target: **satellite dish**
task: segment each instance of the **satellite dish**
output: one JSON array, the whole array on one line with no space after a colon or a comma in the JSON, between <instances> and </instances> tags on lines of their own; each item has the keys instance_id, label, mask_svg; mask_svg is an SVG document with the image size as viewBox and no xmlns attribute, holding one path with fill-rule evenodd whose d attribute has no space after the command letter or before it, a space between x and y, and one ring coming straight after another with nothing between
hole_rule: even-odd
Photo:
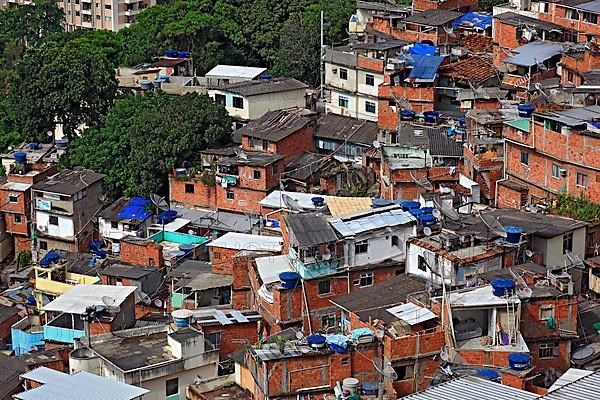
<instances>
[{"instance_id":1,"label":"satellite dish","mask_svg":"<svg viewBox=\"0 0 600 400\"><path fill-rule=\"evenodd\" d=\"M302 340L304 337L304 335L302 331L297 331L295 335L296 339L298 340Z\"/></svg>"},{"instance_id":2,"label":"satellite dish","mask_svg":"<svg viewBox=\"0 0 600 400\"><path fill-rule=\"evenodd\" d=\"M526 257L528 258L532 258L534 256L534 252L529 249L526 249L525 252Z\"/></svg>"},{"instance_id":3,"label":"satellite dish","mask_svg":"<svg viewBox=\"0 0 600 400\"><path fill-rule=\"evenodd\" d=\"M432 233L432 231L430 227L424 227L423 232L425 235L426 236L430 236Z\"/></svg>"},{"instance_id":4,"label":"satellite dish","mask_svg":"<svg viewBox=\"0 0 600 400\"><path fill-rule=\"evenodd\" d=\"M398 379L398 376L396 372L392 366L391 363L388 362L388 363L385 368L381 372L383 376L391 379L395 381L396 380Z\"/></svg>"},{"instance_id":5,"label":"satellite dish","mask_svg":"<svg viewBox=\"0 0 600 400\"><path fill-rule=\"evenodd\" d=\"M241 149L236 147L235 149L234 147L234 151L237 157L244 160L248 160L248 157L246 153Z\"/></svg>"},{"instance_id":6,"label":"satellite dish","mask_svg":"<svg viewBox=\"0 0 600 400\"><path fill-rule=\"evenodd\" d=\"M453 221L460 221L460 216L456 210L453 207L442 201L436 196L437 197L433 197L433 201L435 206L439 212L447 218Z\"/></svg>"},{"instance_id":7,"label":"satellite dish","mask_svg":"<svg viewBox=\"0 0 600 400\"><path fill-rule=\"evenodd\" d=\"M384 335L384 331L380 329L377 329L375 333L375 335L379 340L383 339Z\"/></svg>"},{"instance_id":8,"label":"satellite dish","mask_svg":"<svg viewBox=\"0 0 600 400\"><path fill-rule=\"evenodd\" d=\"M48 131L46 132L48 133L46 133L48 137L50 137L54 135L54 132L50 130Z\"/></svg>"},{"instance_id":9,"label":"satellite dish","mask_svg":"<svg viewBox=\"0 0 600 400\"><path fill-rule=\"evenodd\" d=\"M153 204L158 208L163 211L167 211L171 209L168 203L165 199L165 198L153 193L153 194L150 195L150 199Z\"/></svg>"},{"instance_id":10,"label":"satellite dish","mask_svg":"<svg viewBox=\"0 0 600 400\"><path fill-rule=\"evenodd\" d=\"M432 212L432 214L436 219L440 219L442 215L440 211L438 209L434 209Z\"/></svg>"},{"instance_id":11,"label":"satellite dish","mask_svg":"<svg viewBox=\"0 0 600 400\"><path fill-rule=\"evenodd\" d=\"M440 357L444 362L448 362L449 361L449 357L448 350L446 346L443 346L441 349L440 353Z\"/></svg>"},{"instance_id":12,"label":"satellite dish","mask_svg":"<svg viewBox=\"0 0 600 400\"><path fill-rule=\"evenodd\" d=\"M104 304L106 312L113 315L118 313L122 310L121 309L118 305L115 305L116 301L115 299L109 296L102 296L102 301Z\"/></svg>"},{"instance_id":13,"label":"satellite dish","mask_svg":"<svg viewBox=\"0 0 600 400\"><path fill-rule=\"evenodd\" d=\"M153 303L156 307L161 308L163 304L162 300L160 299L155 299Z\"/></svg>"},{"instance_id":14,"label":"satellite dish","mask_svg":"<svg viewBox=\"0 0 600 400\"><path fill-rule=\"evenodd\" d=\"M290 196L282 192L281 197L283 202L286 208L290 209L292 211L304 211L304 208L295 200Z\"/></svg>"},{"instance_id":15,"label":"satellite dish","mask_svg":"<svg viewBox=\"0 0 600 400\"><path fill-rule=\"evenodd\" d=\"M372 146L377 149L381 147L381 143L377 140L375 140L372 142Z\"/></svg>"},{"instance_id":16,"label":"satellite dish","mask_svg":"<svg viewBox=\"0 0 600 400\"><path fill-rule=\"evenodd\" d=\"M139 292L139 296L141 301L142 302L146 305L150 305L152 304L152 300L149 295L143 292ZM136 296L138 294L137 290L136 292Z\"/></svg>"},{"instance_id":17,"label":"satellite dish","mask_svg":"<svg viewBox=\"0 0 600 400\"><path fill-rule=\"evenodd\" d=\"M98 199L101 203L105 201L106 200L106 196L105 195L101 193L100 195L99 193Z\"/></svg>"},{"instance_id":18,"label":"satellite dish","mask_svg":"<svg viewBox=\"0 0 600 400\"><path fill-rule=\"evenodd\" d=\"M499 222L498 218L491 215L488 216L481 213L478 213L480 218L490 231L497 235L506 239L507 235L504 226Z\"/></svg>"}]
</instances>

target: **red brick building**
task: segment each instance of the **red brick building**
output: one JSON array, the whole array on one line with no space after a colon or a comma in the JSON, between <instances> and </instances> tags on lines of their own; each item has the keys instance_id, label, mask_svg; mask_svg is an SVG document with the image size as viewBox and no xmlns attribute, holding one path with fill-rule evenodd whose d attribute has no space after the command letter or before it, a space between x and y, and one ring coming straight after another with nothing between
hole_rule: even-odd
<instances>
[{"instance_id":1,"label":"red brick building","mask_svg":"<svg viewBox=\"0 0 600 400\"><path fill-rule=\"evenodd\" d=\"M504 137L507 143L506 166L506 176L512 184L511 188L506 183L499 186L499 204L503 206L521 206L525 200L533 204L541 202L548 204L558 192L566 192L576 196L583 193L593 202L600 202L600 188L597 184L600 180L600 136L593 124L593 120L600 117L600 106L592 106L577 109L538 113L534 113L530 123L505 123Z\"/></svg>"},{"instance_id":2,"label":"red brick building","mask_svg":"<svg viewBox=\"0 0 600 400\"><path fill-rule=\"evenodd\" d=\"M121 240L120 253L120 261L126 264L144 266L153 266L159 268L164 267L163 246L151 240L139 238L134 236L126 236Z\"/></svg>"},{"instance_id":3,"label":"red brick building","mask_svg":"<svg viewBox=\"0 0 600 400\"><path fill-rule=\"evenodd\" d=\"M477 10L479 4L477 0L466 0L468 1L460 0L412 0L412 6L414 11L439 10L452 11L456 11L464 13Z\"/></svg>"},{"instance_id":4,"label":"red brick building","mask_svg":"<svg viewBox=\"0 0 600 400\"><path fill-rule=\"evenodd\" d=\"M462 16L462 12L451 11L451 9L440 9L430 8L425 11L416 13L410 16L400 20L391 19L384 17L373 19L372 29L391 35L397 39L404 40L411 42L420 42L426 40L430 41L437 45L448 44L451 40L451 35L448 33L453 21ZM424 4L428 3L437 4L452 4L453 0L446 2L439 3L426 0L419 0Z\"/></svg>"},{"instance_id":5,"label":"red brick building","mask_svg":"<svg viewBox=\"0 0 600 400\"><path fill-rule=\"evenodd\" d=\"M564 29L564 40L571 42L586 42L595 36L600 35L600 27L598 23L600 19L596 1L577 1L573 2L562 0L560 1L544 3L543 4L537 17L541 20L551 22L560 26Z\"/></svg>"},{"instance_id":6,"label":"red brick building","mask_svg":"<svg viewBox=\"0 0 600 400\"><path fill-rule=\"evenodd\" d=\"M561 65L561 82L564 87L577 87L584 84L585 73L587 73L600 68L600 48L596 42L590 42L583 46L568 49L562 54Z\"/></svg>"},{"instance_id":7,"label":"red brick building","mask_svg":"<svg viewBox=\"0 0 600 400\"><path fill-rule=\"evenodd\" d=\"M286 164L292 161L305 151L314 151L315 147L313 138L317 115L311 111L297 108L270 111L257 120L252 121L234 132L236 141L241 140L242 149L246 151L260 151L268 153L284 155Z\"/></svg>"}]
</instances>

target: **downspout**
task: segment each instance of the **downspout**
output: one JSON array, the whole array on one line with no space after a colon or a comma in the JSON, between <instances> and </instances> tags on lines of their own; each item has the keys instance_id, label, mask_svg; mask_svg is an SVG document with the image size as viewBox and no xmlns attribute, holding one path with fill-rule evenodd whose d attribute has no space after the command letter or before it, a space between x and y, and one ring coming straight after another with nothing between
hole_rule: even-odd
<instances>
[{"instance_id":1,"label":"downspout","mask_svg":"<svg viewBox=\"0 0 600 400\"><path fill-rule=\"evenodd\" d=\"M504 160L503 165L503 178L495 182L495 194L494 207L498 208L498 185L500 182L504 182L508 180L507 173L506 174L507 154L507 141L505 137L503 140L503 156Z\"/></svg>"},{"instance_id":2,"label":"downspout","mask_svg":"<svg viewBox=\"0 0 600 400\"><path fill-rule=\"evenodd\" d=\"M301 278L301 280L303 295L306 311L306 313L308 321L309 332L312 333L312 327L310 313L309 305L308 304L306 292L303 278Z\"/></svg>"}]
</instances>

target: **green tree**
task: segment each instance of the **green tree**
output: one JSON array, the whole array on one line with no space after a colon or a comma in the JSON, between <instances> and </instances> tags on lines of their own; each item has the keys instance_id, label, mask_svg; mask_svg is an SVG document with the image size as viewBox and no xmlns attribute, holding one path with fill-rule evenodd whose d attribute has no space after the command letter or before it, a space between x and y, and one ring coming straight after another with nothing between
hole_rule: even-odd
<instances>
[{"instance_id":1,"label":"green tree","mask_svg":"<svg viewBox=\"0 0 600 400\"><path fill-rule=\"evenodd\" d=\"M122 194L147 196L151 193L166 193L168 172L186 160L191 160L198 151L210 146L217 146L229 142L231 137L231 120L223 107L215 104L210 98L194 93L173 97L159 91L145 96L128 96L117 101L106 117L104 127L100 129L90 129L73 142L63 162L68 167L80 165L106 174L105 187L110 197L117 197Z\"/></svg>"},{"instance_id":2,"label":"green tree","mask_svg":"<svg viewBox=\"0 0 600 400\"><path fill-rule=\"evenodd\" d=\"M92 51L90 47L72 42L65 43L49 41L35 48L29 48L23 59L17 64L10 80L9 99L21 132L27 138L41 139L46 131L51 130L58 124L62 124L64 132L69 139L73 139L81 125L92 127L96 126L113 102L116 91L116 81L112 64L99 51Z\"/></svg>"}]
</instances>

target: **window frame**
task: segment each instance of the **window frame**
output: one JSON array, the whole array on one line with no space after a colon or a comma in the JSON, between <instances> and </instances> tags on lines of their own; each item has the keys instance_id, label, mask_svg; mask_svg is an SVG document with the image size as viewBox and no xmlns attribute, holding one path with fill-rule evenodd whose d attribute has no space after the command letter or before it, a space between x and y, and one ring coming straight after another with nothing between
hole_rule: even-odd
<instances>
[{"instance_id":1,"label":"window frame","mask_svg":"<svg viewBox=\"0 0 600 400\"><path fill-rule=\"evenodd\" d=\"M541 304L539 308L539 312L538 319L541 321L546 321L550 319L550 318L554 318L555 314L555 308L553 304ZM544 315L549 311L549 315L548 316Z\"/></svg>"},{"instance_id":2,"label":"window frame","mask_svg":"<svg viewBox=\"0 0 600 400\"><path fill-rule=\"evenodd\" d=\"M321 316L321 328L323 329L336 327L338 324L338 319L336 314L329 314ZM333 321L333 324L329 325L329 321ZM324 322L327 321L327 323Z\"/></svg>"},{"instance_id":3,"label":"window frame","mask_svg":"<svg viewBox=\"0 0 600 400\"><path fill-rule=\"evenodd\" d=\"M331 284L331 280L329 279L322 279L324 280L319 280L317 284L317 293L319 296L323 296L328 295L332 293ZM325 291L322 291L322 284L326 284L328 289L325 293Z\"/></svg>"},{"instance_id":4,"label":"window frame","mask_svg":"<svg viewBox=\"0 0 600 400\"><path fill-rule=\"evenodd\" d=\"M215 96L214 101L217 105L221 105L225 107L227 104L227 96L223 94L216 93Z\"/></svg>"},{"instance_id":5,"label":"window frame","mask_svg":"<svg viewBox=\"0 0 600 400\"><path fill-rule=\"evenodd\" d=\"M234 191L230 189L226 189L226 199L229 200L235 200L235 193Z\"/></svg>"},{"instance_id":6,"label":"window frame","mask_svg":"<svg viewBox=\"0 0 600 400\"><path fill-rule=\"evenodd\" d=\"M118 229L118 221L110 221L111 229Z\"/></svg>"},{"instance_id":7,"label":"window frame","mask_svg":"<svg viewBox=\"0 0 600 400\"><path fill-rule=\"evenodd\" d=\"M260 170L254 169L253 172L253 179L255 180L259 180L261 179L261 175L262 175Z\"/></svg>"},{"instance_id":8,"label":"window frame","mask_svg":"<svg viewBox=\"0 0 600 400\"><path fill-rule=\"evenodd\" d=\"M175 395L179 395L179 382L178 377L174 377L176 378L169 379L165 381L165 389L166 397ZM173 383L175 383L175 385L173 388ZM175 393L173 390L176 389Z\"/></svg>"},{"instance_id":9,"label":"window frame","mask_svg":"<svg viewBox=\"0 0 600 400\"><path fill-rule=\"evenodd\" d=\"M187 194L193 194L195 193L195 189L194 184L190 183L185 183L184 192Z\"/></svg>"},{"instance_id":10,"label":"window frame","mask_svg":"<svg viewBox=\"0 0 600 400\"><path fill-rule=\"evenodd\" d=\"M586 190L589 186L589 175L586 173L580 171L576 171L576 186L582 188L586 188Z\"/></svg>"},{"instance_id":11,"label":"window frame","mask_svg":"<svg viewBox=\"0 0 600 400\"><path fill-rule=\"evenodd\" d=\"M338 98L338 106L344 108L349 108L349 98L345 96L339 95Z\"/></svg>"},{"instance_id":12,"label":"window frame","mask_svg":"<svg viewBox=\"0 0 600 400\"><path fill-rule=\"evenodd\" d=\"M205 335L205 339L211 342L215 347L215 349L220 349L221 345L221 337L222 332L220 331L215 331L217 332L206 333ZM211 340L214 335L215 340Z\"/></svg>"},{"instance_id":13,"label":"window frame","mask_svg":"<svg viewBox=\"0 0 600 400\"><path fill-rule=\"evenodd\" d=\"M374 273L372 272L365 272L367 273L362 273L360 276L359 286L362 288L366 287L370 287L374 285ZM363 281L364 279L365 283L363 285ZM367 282L371 281L370 282L370 283Z\"/></svg>"},{"instance_id":14,"label":"window frame","mask_svg":"<svg viewBox=\"0 0 600 400\"><path fill-rule=\"evenodd\" d=\"M553 178L560 179L560 171L562 168L561 166L555 163L552 163L552 167L551 171L552 175Z\"/></svg>"},{"instance_id":15,"label":"window frame","mask_svg":"<svg viewBox=\"0 0 600 400\"><path fill-rule=\"evenodd\" d=\"M53 215L49 216L48 223L50 225L58 226L59 224L58 216L51 216ZM56 221L56 223L51 222L53 221Z\"/></svg>"},{"instance_id":16,"label":"window frame","mask_svg":"<svg viewBox=\"0 0 600 400\"><path fill-rule=\"evenodd\" d=\"M522 164L528 166L529 166L529 153L525 151L521 151L520 158L521 165Z\"/></svg>"},{"instance_id":17,"label":"window frame","mask_svg":"<svg viewBox=\"0 0 600 400\"><path fill-rule=\"evenodd\" d=\"M365 101L365 111L366 113L375 114L377 113L376 104L375 102L367 101ZM372 111L368 109L371 107L372 107Z\"/></svg>"},{"instance_id":18,"label":"window frame","mask_svg":"<svg viewBox=\"0 0 600 400\"><path fill-rule=\"evenodd\" d=\"M237 96L233 96L232 99L232 107L238 109L243 110L244 108L244 101L243 97ZM236 102L238 102L237 106L236 103ZM241 100L241 104L239 103Z\"/></svg>"},{"instance_id":19,"label":"window frame","mask_svg":"<svg viewBox=\"0 0 600 400\"><path fill-rule=\"evenodd\" d=\"M348 80L348 70L344 68L339 68L339 76L341 80Z\"/></svg>"},{"instance_id":20,"label":"window frame","mask_svg":"<svg viewBox=\"0 0 600 400\"><path fill-rule=\"evenodd\" d=\"M22 222L22 215L18 214L14 214L13 217L13 222L16 224L21 224Z\"/></svg>"},{"instance_id":21,"label":"window frame","mask_svg":"<svg viewBox=\"0 0 600 400\"><path fill-rule=\"evenodd\" d=\"M568 232L564 234L563 235L562 242L563 248L562 247L562 252L564 255L567 249L571 252L573 251L573 232Z\"/></svg>"},{"instance_id":22,"label":"window frame","mask_svg":"<svg viewBox=\"0 0 600 400\"><path fill-rule=\"evenodd\" d=\"M370 86L375 86L375 76L372 74L365 74L365 85Z\"/></svg>"},{"instance_id":23,"label":"window frame","mask_svg":"<svg viewBox=\"0 0 600 400\"><path fill-rule=\"evenodd\" d=\"M369 241L367 240L363 240L361 241L355 242L355 255L360 254L364 254L368 253Z\"/></svg>"},{"instance_id":24,"label":"window frame","mask_svg":"<svg viewBox=\"0 0 600 400\"><path fill-rule=\"evenodd\" d=\"M559 357L560 353L560 347L559 343L553 342L548 342L544 343L540 343L538 350L538 359L548 359L555 358Z\"/></svg>"},{"instance_id":25,"label":"window frame","mask_svg":"<svg viewBox=\"0 0 600 400\"><path fill-rule=\"evenodd\" d=\"M14 204L19 202L19 196L18 194L10 193L8 195L8 199L9 203Z\"/></svg>"}]
</instances>

